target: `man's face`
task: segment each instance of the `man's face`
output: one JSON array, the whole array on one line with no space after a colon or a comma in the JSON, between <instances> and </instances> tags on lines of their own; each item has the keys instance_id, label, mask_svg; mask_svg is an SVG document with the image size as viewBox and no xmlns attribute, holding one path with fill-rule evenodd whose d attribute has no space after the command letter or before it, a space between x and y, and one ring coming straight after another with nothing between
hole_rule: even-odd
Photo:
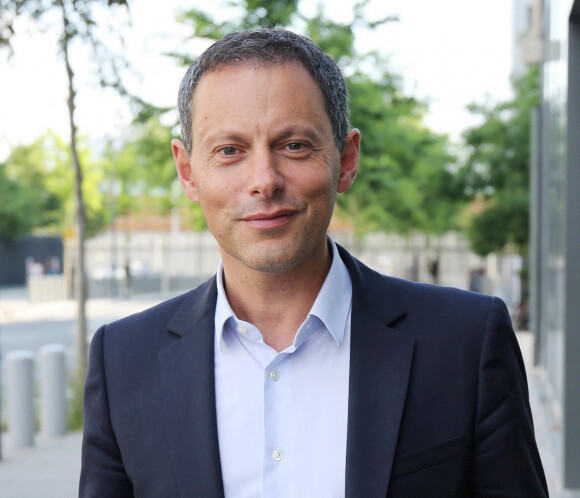
<instances>
[{"instance_id":1,"label":"man's face","mask_svg":"<svg viewBox=\"0 0 580 498\"><path fill-rule=\"evenodd\" d=\"M202 77L194 93L192 121L192 153L189 157L182 143L176 140L172 144L179 177L185 192L192 201L200 203L209 227L219 244L225 265L240 265L264 272L280 272L299 264L315 264L324 260L326 253L326 231L332 214L336 193L345 191L353 181L358 164L359 133L354 129L348 136L342 153L336 149L330 121L325 111L321 92L314 80L300 64L291 63L258 69L247 65L225 66Z\"/></svg>"}]
</instances>

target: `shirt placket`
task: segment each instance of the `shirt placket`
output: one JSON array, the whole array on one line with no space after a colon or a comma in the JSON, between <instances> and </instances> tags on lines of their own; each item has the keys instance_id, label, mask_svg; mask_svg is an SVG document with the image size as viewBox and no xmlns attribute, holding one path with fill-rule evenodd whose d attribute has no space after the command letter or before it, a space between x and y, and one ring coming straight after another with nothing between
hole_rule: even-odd
<instances>
[{"instance_id":1,"label":"shirt placket","mask_svg":"<svg viewBox=\"0 0 580 498\"><path fill-rule=\"evenodd\" d=\"M287 353L281 353L264 368L264 437L265 435L263 485L264 497L282 497L287 496L288 484L291 480L291 472L293 456L291 426L291 379Z\"/></svg>"}]
</instances>

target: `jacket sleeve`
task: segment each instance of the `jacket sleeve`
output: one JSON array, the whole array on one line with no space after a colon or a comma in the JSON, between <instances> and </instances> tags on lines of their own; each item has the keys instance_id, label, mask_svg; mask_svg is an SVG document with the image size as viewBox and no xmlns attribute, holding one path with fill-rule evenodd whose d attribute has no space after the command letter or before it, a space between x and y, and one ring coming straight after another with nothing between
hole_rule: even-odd
<instances>
[{"instance_id":1,"label":"jacket sleeve","mask_svg":"<svg viewBox=\"0 0 580 498\"><path fill-rule=\"evenodd\" d=\"M87 375L84 394L84 419L81 468L79 494L81 498L97 497L101 498L107 496L118 498L133 497L133 487L125 471L121 455L110 420L108 396L105 372L104 351L104 336L106 327L102 326L96 333L91 341Z\"/></svg>"},{"instance_id":2,"label":"jacket sleeve","mask_svg":"<svg viewBox=\"0 0 580 498\"><path fill-rule=\"evenodd\" d=\"M494 298L489 308L483 340L479 365L479 380L477 393L476 424L473 461L473 488L475 496L513 496L540 497L548 496L546 481L535 439L532 417L529 402L527 381L522 357L506 306L501 300Z\"/></svg>"}]
</instances>

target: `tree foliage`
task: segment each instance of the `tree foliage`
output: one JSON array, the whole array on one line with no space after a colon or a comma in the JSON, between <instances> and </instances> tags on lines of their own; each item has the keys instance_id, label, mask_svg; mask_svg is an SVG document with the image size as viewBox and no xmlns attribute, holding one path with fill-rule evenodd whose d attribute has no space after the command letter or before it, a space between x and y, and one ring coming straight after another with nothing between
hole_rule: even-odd
<instances>
[{"instance_id":1,"label":"tree foliage","mask_svg":"<svg viewBox=\"0 0 580 498\"><path fill-rule=\"evenodd\" d=\"M528 72L513 81L515 99L495 105L470 105L470 111L482 117L482 125L469 129L465 134L465 140L470 152L465 163L458 175L466 195L480 209L474 209L475 213L468 217L467 233L473 249L481 255L503 250L510 244L521 254L525 254L529 239L528 219L529 207L529 178L531 110L540 103L540 84L539 67L531 66Z\"/></svg>"},{"instance_id":2,"label":"tree foliage","mask_svg":"<svg viewBox=\"0 0 580 498\"><path fill-rule=\"evenodd\" d=\"M0 164L0 234L7 239L13 239L18 236L30 233L34 227L42 224L45 205L45 200L38 195L38 191L10 178L6 170L6 164Z\"/></svg>"},{"instance_id":3,"label":"tree foliage","mask_svg":"<svg viewBox=\"0 0 580 498\"><path fill-rule=\"evenodd\" d=\"M33 233L61 234L66 230L71 230L74 213L74 173L71 168L70 149L63 139L52 132L48 131L29 144L17 146L1 166L2 170L2 187L0 199L0 217L6 217L0 231L4 236L11 237ZM102 180L102 168L91 156L90 150L81 143L79 150L79 154L85 167L85 180L83 184L83 194L87 209L87 228L89 234L93 234L102 228L104 196L99 188Z\"/></svg>"},{"instance_id":4,"label":"tree foliage","mask_svg":"<svg viewBox=\"0 0 580 498\"><path fill-rule=\"evenodd\" d=\"M109 143L102 158L107 186L105 187L110 205L114 205L114 215L123 215L136 214L141 212L166 214L175 209L180 211L182 220L186 225L196 229L206 228L206 224L200 209L197 205L193 205L182 195L171 152L170 143L175 134L173 127L165 125L161 122L158 113L154 113L142 122L135 122L130 135L115 143ZM111 222L110 213L106 220ZM116 183L112 189L111 182Z\"/></svg>"},{"instance_id":5,"label":"tree foliage","mask_svg":"<svg viewBox=\"0 0 580 498\"><path fill-rule=\"evenodd\" d=\"M404 95L396 78L385 71L381 80L377 81L361 73L357 73L349 78L351 97L351 120L361 131L362 136L360 166L358 176L350 191L339 199L342 210L355 219L358 231L375 230L407 234L414 230L439 234L453 227L455 213L459 200L453 188L452 174L447 167L454 160L447 151L447 141L445 137L437 135L425 127L422 121L425 108L413 98Z\"/></svg>"},{"instance_id":6,"label":"tree foliage","mask_svg":"<svg viewBox=\"0 0 580 498\"><path fill-rule=\"evenodd\" d=\"M297 17L299 0L232 0L229 7L240 12L240 17L235 17L226 21L218 21L202 9L198 8L183 10L178 17L179 21L191 28L192 32L191 38L203 38L213 40L218 40L228 33L241 30L261 28L272 28L278 26L289 26ZM175 52L171 54L180 60L185 65L191 64L194 60L191 54Z\"/></svg>"}]
</instances>

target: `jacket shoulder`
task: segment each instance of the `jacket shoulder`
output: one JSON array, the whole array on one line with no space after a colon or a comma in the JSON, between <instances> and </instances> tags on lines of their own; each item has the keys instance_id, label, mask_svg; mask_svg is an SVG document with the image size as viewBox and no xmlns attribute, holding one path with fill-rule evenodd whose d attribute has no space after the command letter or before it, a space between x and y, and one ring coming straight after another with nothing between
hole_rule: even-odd
<instances>
[{"instance_id":1,"label":"jacket shoulder","mask_svg":"<svg viewBox=\"0 0 580 498\"><path fill-rule=\"evenodd\" d=\"M122 342L151 341L157 336L166 337L168 329L172 329L176 323L195 323L199 317L215 308L215 276L201 284L197 288L162 302L148 309L128 316L105 325L99 329L100 333L106 334L106 341Z\"/></svg>"},{"instance_id":2,"label":"jacket shoulder","mask_svg":"<svg viewBox=\"0 0 580 498\"><path fill-rule=\"evenodd\" d=\"M405 317L409 319L421 319L427 322L438 323L446 323L452 320L474 319L481 321L489 312L491 308L499 308L502 313L507 310L504 303L499 298L460 289L410 281L381 274L370 268L341 248L341 256L349 271L353 285L353 307L364 309L370 313L375 314L380 321L384 321L385 316L388 321Z\"/></svg>"}]
</instances>

